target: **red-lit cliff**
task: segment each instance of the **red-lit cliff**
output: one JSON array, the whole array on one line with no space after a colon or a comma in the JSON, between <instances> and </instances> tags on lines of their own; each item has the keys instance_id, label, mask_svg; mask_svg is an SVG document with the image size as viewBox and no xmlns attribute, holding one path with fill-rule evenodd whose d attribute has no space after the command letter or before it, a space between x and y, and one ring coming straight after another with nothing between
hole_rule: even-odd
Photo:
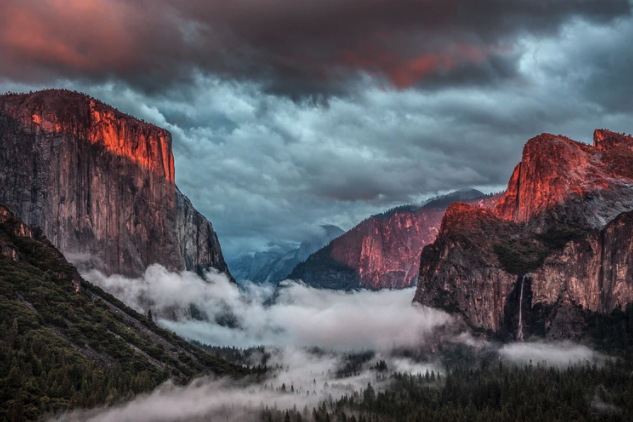
<instances>
[{"instance_id":1,"label":"red-lit cliff","mask_svg":"<svg viewBox=\"0 0 633 422\"><path fill-rule=\"evenodd\" d=\"M374 289L393 288L399 289L414 286L419 272L419 256L424 246L432 242L437 235L444 214L449 203L459 200L463 200L480 207L494 207L501 195L487 196L475 190L464 190L437 199L422 207L404 206L380 215L372 216L309 257L307 261L297 266L289 278L300 279L306 283L315 287L339 289L362 288Z\"/></svg>"},{"instance_id":2,"label":"red-lit cliff","mask_svg":"<svg viewBox=\"0 0 633 422\"><path fill-rule=\"evenodd\" d=\"M217 238L210 224L177 189L174 182L174 164L170 133L153 125L137 120L85 95L61 90L49 90L26 95L0 95L0 201L10 206L27 225L40 227L48 239L72 261L90 265L106 272L138 277L149 264L159 263L171 269L202 271L210 266L227 272Z\"/></svg>"},{"instance_id":3,"label":"red-lit cliff","mask_svg":"<svg viewBox=\"0 0 633 422\"><path fill-rule=\"evenodd\" d=\"M532 139L525 146L521 163L516 168L510 180L506 194L492 212L462 204L454 204L448 209L436 241L422 251L418 286L414 300L424 304L441 307L460 315L471 326L517 337L519 315L523 318L526 334L537 332L553 337L573 336L582 331L582 311L608 312L633 300L633 227L631 213L633 209L633 138L604 130L595 131L593 146L576 142L564 137L545 134Z\"/></svg>"}]
</instances>

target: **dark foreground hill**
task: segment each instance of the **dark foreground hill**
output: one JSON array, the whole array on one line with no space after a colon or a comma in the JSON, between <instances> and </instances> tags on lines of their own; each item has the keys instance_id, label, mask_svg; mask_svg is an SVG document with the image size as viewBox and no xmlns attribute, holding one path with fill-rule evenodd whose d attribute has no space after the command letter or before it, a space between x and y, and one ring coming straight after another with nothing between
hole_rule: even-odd
<instances>
[{"instance_id":1,"label":"dark foreground hill","mask_svg":"<svg viewBox=\"0 0 633 422\"><path fill-rule=\"evenodd\" d=\"M170 378L181 383L201 374L236 375L247 373L246 369L209 355L173 334L157 326L150 320L129 308L118 300L82 279L76 269L42 236L41 231L25 225L4 205L0 205L0 421L36 420L40 415L76 407L92 407L115 402L152 389Z\"/></svg>"}]
</instances>

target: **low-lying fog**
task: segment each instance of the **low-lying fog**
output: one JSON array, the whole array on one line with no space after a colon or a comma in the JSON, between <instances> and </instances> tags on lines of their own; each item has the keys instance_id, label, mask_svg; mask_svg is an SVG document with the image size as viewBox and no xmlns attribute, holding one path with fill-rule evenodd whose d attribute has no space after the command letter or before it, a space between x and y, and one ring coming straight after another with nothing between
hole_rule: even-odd
<instances>
[{"instance_id":1,"label":"low-lying fog","mask_svg":"<svg viewBox=\"0 0 633 422\"><path fill-rule=\"evenodd\" d=\"M280 368L265 381L255 383L200 378L184 388L166 384L149 394L140 396L126 404L102 410L79 411L63 416L57 420L118 421L170 421L212 417L216 420L255 420L258 409L265 405L278 408L311 407L330 396L335 399L351 391L361 391L370 383L378 390L387 382L386 374L393 372L424 373L428 372L443 373L445 367L434 354L437 344L463 345L504 361L521 364L530 362L564 366L602 359L599 355L587 347L570 343L529 342L498 345L475 339L458 329L452 317L442 311L411 304L414 289L398 290L343 292L314 289L288 280L278 289L250 284L239 287L232 283L222 274L210 273L203 279L192 273L171 273L159 265L150 266L142 278L132 279L116 276L107 277L97 272L84 273L85 278L113 294L138 311L145 313L150 308L159 324L185 338L211 345L241 347L264 346L271 355L267 365ZM340 371L351 353L370 352L360 367L345 376ZM371 370L376 363L385 360L387 373Z\"/></svg>"}]
</instances>

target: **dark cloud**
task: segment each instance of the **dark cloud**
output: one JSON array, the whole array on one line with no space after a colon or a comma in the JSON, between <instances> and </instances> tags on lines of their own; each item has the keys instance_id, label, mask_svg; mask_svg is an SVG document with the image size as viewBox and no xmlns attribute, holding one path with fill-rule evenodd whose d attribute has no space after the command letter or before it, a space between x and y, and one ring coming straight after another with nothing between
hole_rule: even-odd
<instances>
[{"instance_id":1,"label":"dark cloud","mask_svg":"<svg viewBox=\"0 0 633 422\"><path fill-rule=\"evenodd\" d=\"M244 0L201 2L61 0L0 1L0 90L20 91L55 86L84 91L129 113L157 124L173 132L177 185L214 224L227 256L268 247L269 242L300 242L321 224L335 224L346 230L373 213L440 193L471 186L490 192L503 188L528 139L542 132L560 133L589 143L593 129L603 126L621 132L632 132L633 51L629 47L633 32L628 3L617 1L505 1L439 2L356 0L329 1ZM297 93L329 96L327 101L312 101ZM347 77L359 69L366 73L352 80ZM52 83L53 74L65 78ZM280 62L280 56L295 60Z\"/></svg>"},{"instance_id":2,"label":"dark cloud","mask_svg":"<svg viewBox=\"0 0 633 422\"><path fill-rule=\"evenodd\" d=\"M0 0L0 72L16 80L45 81L57 76L102 81L112 79L122 80L138 89L153 91L184 81L191 82L196 72L263 81L274 91L293 96L305 94L324 95L346 92L348 78L362 72L383 77L399 88L420 84L431 87L457 83L476 84L516 75L516 39L523 34L548 35L557 32L561 25L575 17L601 23L631 13L628 0L293 0L136 0Z\"/></svg>"}]
</instances>

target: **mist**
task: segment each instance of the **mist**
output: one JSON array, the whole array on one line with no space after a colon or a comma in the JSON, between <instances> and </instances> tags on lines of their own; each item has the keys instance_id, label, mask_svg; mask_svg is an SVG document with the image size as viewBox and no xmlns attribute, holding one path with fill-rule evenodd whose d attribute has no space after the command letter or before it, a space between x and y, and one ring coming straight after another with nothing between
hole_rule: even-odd
<instances>
[{"instance_id":1,"label":"mist","mask_svg":"<svg viewBox=\"0 0 633 422\"><path fill-rule=\"evenodd\" d=\"M239 381L224 379L202 378L195 380L187 386L175 386L170 381L148 394L138 396L130 402L109 408L76 411L56 418L55 421L121 422L180 421L212 420L217 421L258 421L259 413L266 406L271 408L290 409L296 406L300 412L305 406L312 408L326 398L335 400L347 393L363 390L370 382L379 388L381 381L370 371L365 371L352 377L333 379L332 372L336 370L339 360L336 355L330 354L317 356L297 348L286 348L272 357L272 364L283 364L283 369L275 371L268 379L259 382Z\"/></svg>"},{"instance_id":2,"label":"mist","mask_svg":"<svg viewBox=\"0 0 633 422\"><path fill-rule=\"evenodd\" d=\"M173 273L158 265L152 265L140 278L128 278L116 275L108 277L96 271L84 273L84 277L118 297L139 312L145 313L151 309L157 323L185 338L209 345L245 348L264 345L269 359L266 363L270 369L264 379L234 380L201 377L182 387L168 382L150 393L138 396L126 403L101 409L79 410L57 417L56 421L188 421L205 420L224 421L259 421L264 407L282 409L311 409L328 400L335 400L354 392L361 393L370 383L376 391L388 388L391 373L423 374L433 372L443 376L448 367L437 352L438 345L466 347L475 358L500 360L516 365L540 364L561 368L593 362L601 363L607 358L585 346L568 342L524 342L501 345L474 337L460 326L457 320L443 311L412 304L414 289L346 292L314 289L299 282L285 280L278 288L268 285L244 284L239 287L219 272L208 272L204 278L190 272ZM350 372L343 369L353 354L367 353ZM261 364L261 356L251 355L249 365ZM386 369L376 370L377 362L386 363ZM435 387L441 388L439 377Z\"/></svg>"},{"instance_id":3,"label":"mist","mask_svg":"<svg viewBox=\"0 0 633 422\"><path fill-rule=\"evenodd\" d=\"M586 346L567 341L562 342L551 343L541 342L513 343L502 346L499 351L500 357L509 361L519 364L544 364L561 368L580 364L597 362L606 358L604 356Z\"/></svg>"},{"instance_id":4,"label":"mist","mask_svg":"<svg viewBox=\"0 0 633 422\"><path fill-rule=\"evenodd\" d=\"M149 308L160 325L188 339L196 340L209 345L247 347L263 345L304 347L317 346L333 350L375 350L379 351L417 346L426 343L436 328L450 324L454 320L447 313L430 308L412 304L414 289L346 292L314 289L298 282L284 281L277 290L269 285L244 284L241 288L228 280L224 274L209 271L204 279L191 272L173 273L158 265L147 268L143 278L131 279L116 275L107 277L98 272L85 273L86 278L113 294L138 311L146 314ZM195 309L194 316L191 312L191 304Z\"/></svg>"}]
</instances>

